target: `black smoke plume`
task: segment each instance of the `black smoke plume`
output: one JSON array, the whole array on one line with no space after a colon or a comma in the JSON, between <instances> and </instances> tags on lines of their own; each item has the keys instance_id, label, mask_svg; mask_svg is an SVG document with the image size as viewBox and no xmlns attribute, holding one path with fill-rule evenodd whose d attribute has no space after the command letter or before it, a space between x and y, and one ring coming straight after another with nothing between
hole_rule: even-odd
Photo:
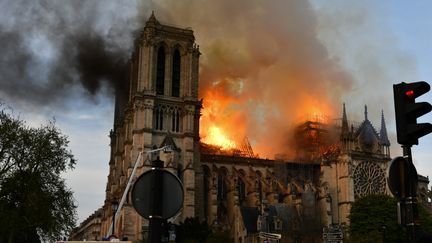
<instances>
[{"instance_id":1,"label":"black smoke plume","mask_svg":"<svg viewBox=\"0 0 432 243\"><path fill-rule=\"evenodd\" d=\"M132 41L132 34L142 22L138 20L135 3L117 3L117 1L86 1L82 0L64 1L37 0L33 1L17 0L3 0L0 4L0 98L7 100L19 100L27 104L46 105L61 104L81 90L91 97L104 87L114 94L114 90L124 89L127 79L127 61L129 57Z\"/></svg>"}]
</instances>

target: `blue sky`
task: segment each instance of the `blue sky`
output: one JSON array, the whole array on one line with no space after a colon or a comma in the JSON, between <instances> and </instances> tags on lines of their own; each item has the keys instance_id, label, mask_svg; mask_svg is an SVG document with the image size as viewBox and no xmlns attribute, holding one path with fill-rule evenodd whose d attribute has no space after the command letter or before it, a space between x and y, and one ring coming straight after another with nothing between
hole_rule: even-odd
<instances>
[{"instance_id":1,"label":"blue sky","mask_svg":"<svg viewBox=\"0 0 432 243\"><path fill-rule=\"evenodd\" d=\"M352 1L334 0L324 1L312 0L312 4L318 23L318 36L327 49L329 55L338 59L340 63L356 80L351 90L341 98L347 105L348 118L354 120L363 120L363 106L368 104L370 121L379 128L381 109L384 109L388 131L392 139L391 156L401 155L401 151L395 141L395 129L393 108L392 87L394 83L424 80L432 84L432 23L430 16L432 1L423 0L417 1ZM4 88L0 89L0 97L31 125L37 125L55 117L56 123L70 139L70 148L78 160L75 170L68 172L64 175L77 200L79 221L83 220L102 205L105 198L105 189L108 172L109 150L109 132L112 127L114 106L112 97L108 88L103 85L99 92L92 96L84 89L78 85L59 87L67 91L64 95L67 101L59 101L61 97L52 97L52 102L30 102L26 99L15 96L13 92ZM432 152L432 134L420 139L420 144L413 147L413 156L418 172L426 176L432 176ZM119 4L108 4L97 11L102 17L95 26L104 32L113 14L119 23L137 13L130 9L142 7L134 1L129 1L119 14L115 10ZM38 63L38 68L42 70L51 62L50 55L55 55L55 45L48 48L43 43L44 38L56 38L46 34L41 40L41 46L47 51L38 57L44 62ZM188 24L196 31L197 43L202 44L206 37L200 37L193 22ZM419 100L432 102L432 91L423 96ZM161 5L152 2L145 6L150 6L158 13ZM421 121L432 122L432 114L427 114ZM6 2L0 2L0 6L7 10ZM7 16L4 10L0 10L0 14ZM3 26L7 25L8 21L2 20ZM25 7L25 2L16 1ZM143 15L148 16L148 8ZM170 1L161 1L168 5ZM184 23L173 23L180 26Z\"/></svg>"}]
</instances>

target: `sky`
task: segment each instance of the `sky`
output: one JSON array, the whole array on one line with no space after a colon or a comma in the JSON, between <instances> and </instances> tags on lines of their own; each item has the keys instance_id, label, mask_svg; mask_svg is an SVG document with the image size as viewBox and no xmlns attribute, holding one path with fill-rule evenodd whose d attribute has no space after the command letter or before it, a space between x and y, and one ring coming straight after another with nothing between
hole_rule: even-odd
<instances>
[{"instance_id":1,"label":"sky","mask_svg":"<svg viewBox=\"0 0 432 243\"><path fill-rule=\"evenodd\" d=\"M122 66L129 57L133 38L153 10L161 22L192 27L201 51L201 85L210 91L212 86L206 81L217 74L211 70L222 70L228 73L237 72L220 68L228 63L240 70L237 78L250 78L255 80L254 85L259 85L260 75L276 73L274 79L283 74L284 66L275 64L276 60L285 64L292 64L291 60L278 56L287 56L297 50L283 46L302 38L312 38L311 44L320 54L295 59L300 61L332 60L324 65L315 62L312 68L334 68L334 72L329 73L320 71L314 77L324 76L341 80L326 83L326 95L331 96L328 101L340 105L335 115L341 112L342 102L346 103L348 120L362 121L364 105L368 105L369 118L379 130L382 109L385 115L388 132L392 142L391 156L401 155L400 146L396 143L392 85L399 82L432 81L432 22L428 17L432 8L432 2L427 0L409 1L346 1L342 0L278 1L193 1L141 1L137 0L115 1L66 1L40 0L31 2L20 0L0 0L0 99L30 125L37 126L49 120L55 119L57 126L69 137L71 150L77 159L76 169L64 173L68 186L73 190L78 206L79 223L103 205L108 172L109 152L109 132L113 127L114 89L121 89ZM413 157L418 173L432 177L432 167L428 164L432 159L432 134L420 139L420 144L413 147ZM236 49L228 49L226 42L242 51L237 59L229 54ZM432 91L418 100L432 102ZM423 122L432 122L432 113L419 119ZM253 65L268 65L254 74ZM236 17L232 25L223 13ZM249 121L250 126L255 127L258 121ZM215 46L227 48L217 52ZM253 95L263 100L268 96ZM249 16L264 16L252 20ZM278 89L268 89L269 95ZM276 101L268 105L279 104L283 101ZM250 135L262 136L259 132ZM250 40L256 34L255 42ZM219 35L211 36L210 31Z\"/></svg>"}]
</instances>

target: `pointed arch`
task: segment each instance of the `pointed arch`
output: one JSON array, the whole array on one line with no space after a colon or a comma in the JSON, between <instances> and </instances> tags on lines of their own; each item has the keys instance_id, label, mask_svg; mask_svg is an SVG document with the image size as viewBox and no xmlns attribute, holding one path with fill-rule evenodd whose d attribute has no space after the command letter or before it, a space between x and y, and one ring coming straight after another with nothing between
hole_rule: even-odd
<instances>
[{"instance_id":1,"label":"pointed arch","mask_svg":"<svg viewBox=\"0 0 432 243\"><path fill-rule=\"evenodd\" d=\"M181 67L181 58L180 51L178 47L177 46L174 50L172 64L172 94L170 94L174 97L179 97L180 95L180 87Z\"/></svg>"},{"instance_id":2,"label":"pointed arch","mask_svg":"<svg viewBox=\"0 0 432 243\"><path fill-rule=\"evenodd\" d=\"M162 131L164 130L164 119L166 107L161 105L157 105L154 109L154 126L155 130Z\"/></svg>"},{"instance_id":3,"label":"pointed arch","mask_svg":"<svg viewBox=\"0 0 432 243\"><path fill-rule=\"evenodd\" d=\"M222 167L218 169L217 182L217 217L217 221L223 223L227 223L228 221L227 215L228 213L228 203L227 199L228 193L228 185L227 183L228 171L226 167Z\"/></svg>"},{"instance_id":4,"label":"pointed arch","mask_svg":"<svg viewBox=\"0 0 432 243\"><path fill-rule=\"evenodd\" d=\"M156 65L157 63L156 70L156 94L161 95L165 94L164 93L165 72L165 48L163 44L159 46L157 53L157 60Z\"/></svg>"},{"instance_id":5,"label":"pointed arch","mask_svg":"<svg viewBox=\"0 0 432 243\"><path fill-rule=\"evenodd\" d=\"M226 200L227 196L228 187L227 182L228 171L225 167L221 167L218 171L217 186L217 200L219 201Z\"/></svg>"},{"instance_id":6,"label":"pointed arch","mask_svg":"<svg viewBox=\"0 0 432 243\"><path fill-rule=\"evenodd\" d=\"M240 205L244 203L246 199L246 184L245 177L246 179L246 174L244 170L240 169L238 172L237 183L236 187L238 195L238 198Z\"/></svg>"},{"instance_id":7,"label":"pointed arch","mask_svg":"<svg viewBox=\"0 0 432 243\"><path fill-rule=\"evenodd\" d=\"M261 205L263 201L263 190L262 179L263 177L261 171L257 170L255 171L256 175L256 189L258 192L258 196L259 204Z\"/></svg>"},{"instance_id":8,"label":"pointed arch","mask_svg":"<svg viewBox=\"0 0 432 243\"><path fill-rule=\"evenodd\" d=\"M211 208L208 206L211 205L211 196L213 183L212 182L212 175L211 171L209 167L205 165L203 165L204 179L204 189L203 187L204 200L203 205L204 203L204 215L207 219L211 212Z\"/></svg>"}]
</instances>

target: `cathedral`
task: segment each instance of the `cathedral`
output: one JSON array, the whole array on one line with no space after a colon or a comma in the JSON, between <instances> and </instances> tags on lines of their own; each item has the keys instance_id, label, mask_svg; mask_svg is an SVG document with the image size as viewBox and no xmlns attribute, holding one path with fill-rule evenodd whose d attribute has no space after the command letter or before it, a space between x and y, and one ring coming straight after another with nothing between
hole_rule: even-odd
<instances>
[{"instance_id":1,"label":"cathedral","mask_svg":"<svg viewBox=\"0 0 432 243\"><path fill-rule=\"evenodd\" d=\"M344 237L351 205L356 199L371 193L389 193L386 183L386 172L390 159L390 146L383 113L378 131L369 120L366 105L364 111L364 119L361 123L349 122L344 103L342 109L342 118L338 124L329 124L317 118L300 123L295 131L296 149L296 158L287 159L282 155L271 160L255 156L247 140L243 149L224 151L217 147L200 142L199 131L199 121L202 104L198 97L200 52L192 30L161 24L152 13L134 44L134 49L129 62L129 78L126 92L117 94L113 129L110 134L111 142L111 152L104 205L79 226L73 233L73 238L90 240L101 239L109 234L113 216L112 202L121 200L139 153L144 155L137 168L136 177L151 169L151 162L158 157L164 162L164 168L177 176L183 184L184 194L183 206L179 213L168 221L178 223L194 216L205 222L214 230L226 232L234 242L262 242L266 237L275 242L323 242L323 231L336 229ZM148 222L135 211L129 193L115 221L114 230L116 235L133 241L143 239L148 232ZM170 145L172 151L147 152Z\"/></svg>"}]
</instances>

